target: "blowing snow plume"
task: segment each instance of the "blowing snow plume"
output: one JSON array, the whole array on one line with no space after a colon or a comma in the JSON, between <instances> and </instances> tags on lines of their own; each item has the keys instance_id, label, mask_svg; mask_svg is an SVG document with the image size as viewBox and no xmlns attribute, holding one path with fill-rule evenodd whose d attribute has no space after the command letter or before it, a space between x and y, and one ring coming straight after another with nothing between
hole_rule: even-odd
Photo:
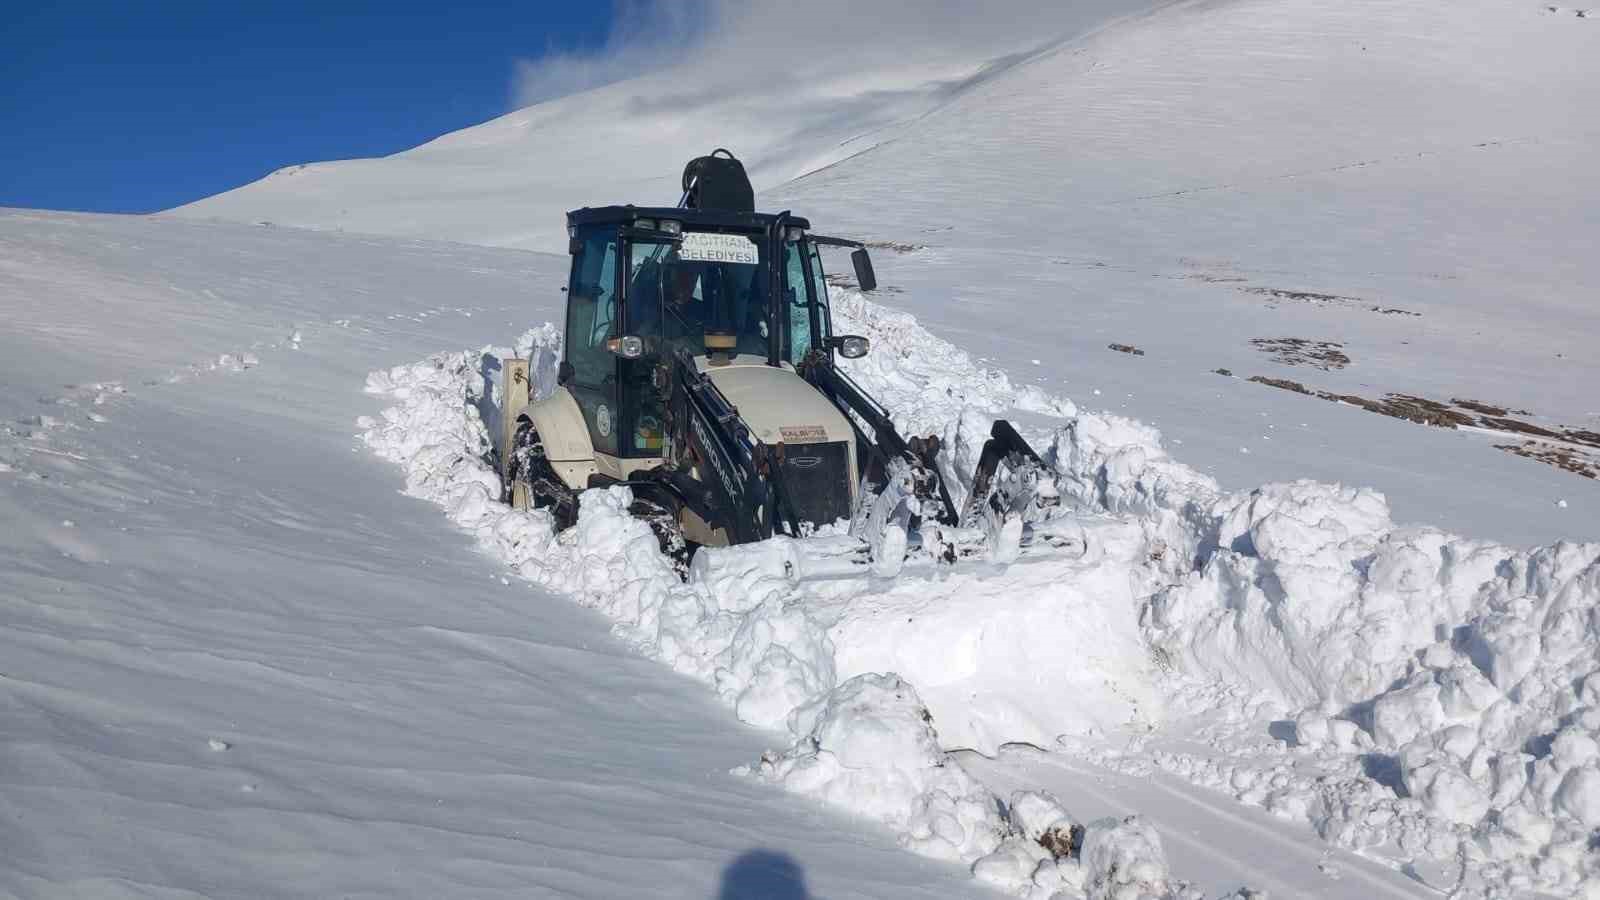
<instances>
[{"instance_id":1,"label":"blowing snow plume","mask_svg":"<svg viewBox=\"0 0 1600 900\"><path fill-rule=\"evenodd\" d=\"M818 76L904 66L908 62L971 61L1015 53L1094 23L1161 5L1147 0L1097 0L1067 4L1025 0L1008 0L980 6L948 0L895 0L867 5L830 0L807 4L803 10L776 2L737 3L720 0L674 3L661 0L620 0L613 4L612 24L603 43L594 49L549 47L544 54L516 61L511 93L516 109L665 69L686 66L684 88L710 96L765 92Z\"/></svg>"},{"instance_id":2,"label":"blowing snow plume","mask_svg":"<svg viewBox=\"0 0 1600 900\"><path fill-rule=\"evenodd\" d=\"M666 68L682 60L685 53L697 53L711 25L712 6L702 3L629 2L623 0L613 3L612 24L603 43L594 49L547 47L541 55L516 60L511 86L513 110Z\"/></svg>"},{"instance_id":3,"label":"blowing snow plume","mask_svg":"<svg viewBox=\"0 0 1600 900\"><path fill-rule=\"evenodd\" d=\"M759 189L780 184L870 148L885 138L882 130L923 114L950 96L1059 39L1089 31L1101 23L1157 5L1144 0L1095 0L1077 5L1011 0L982 7L959 3L898 1L864 5L832 0L807 5L803 14L776 2L717 3L621 2L615 6L613 25L603 45L592 52L559 50L517 63L512 93L520 107L620 82L625 117L654 123L663 135L688 130L697 140L737 147Z\"/></svg>"},{"instance_id":4,"label":"blowing snow plume","mask_svg":"<svg viewBox=\"0 0 1600 900\"><path fill-rule=\"evenodd\" d=\"M179 208L182 215L559 251L566 246L561 214L577 206L676 201L682 162L722 145L736 151L760 192L890 141L899 128L1025 57L1044 43L1086 33L1151 3L1103 0L1063 7L1019 2L980 15L954 3L868 5L854 10L838 0L827 0L799 11L773 3L627 4L618 7L614 28L598 49L564 48L516 63L510 94L524 108L389 157L290 166L252 184Z\"/></svg>"}]
</instances>

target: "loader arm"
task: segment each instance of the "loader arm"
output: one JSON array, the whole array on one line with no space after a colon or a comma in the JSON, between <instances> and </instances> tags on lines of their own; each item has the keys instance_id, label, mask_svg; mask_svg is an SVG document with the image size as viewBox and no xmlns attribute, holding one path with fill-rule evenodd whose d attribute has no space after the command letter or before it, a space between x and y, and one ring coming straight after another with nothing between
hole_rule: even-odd
<instances>
[{"instance_id":1,"label":"loader arm","mask_svg":"<svg viewBox=\"0 0 1600 900\"><path fill-rule=\"evenodd\" d=\"M937 437L904 439L894 426L887 411L833 364L825 354L819 351L811 356L801 368L803 376L843 412L857 433L857 443L864 451L864 457L874 463L880 473L888 471L893 460L902 460L911 465L916 478L919 497L926 505L931 502L938 511L936 517L941 524L955 525L960 517L939 473L936 460L941 446ZM861 471L866 472L873 468L864 461Z\"/></svg>"},{"instance_id":2,"label":"loader arm","mask_svg":"<svg viewBox=\"0 0 1600 900\"><path fill-rule=\"evenodd\" d=\"M671 483L683 483L677 494L687 506L710 525L727 530L731 544L767 539L777 532L780 523L790 535L800 536L800 527L783 480L781 463L782 445L772 447L757 439L731 402L708 376L701 372L687 351L679 348L666 362L666 427L672 443L670 458L681 464L664 468L656 478ZM683 462L699 467L703 476L697 482L680 469Z\"/></svg>"},{"instance_id":3,"label":"loader arm","mask_svg":"<svg viewBox=\"0 0 1600 900\"><path fill-rule=\"evenodd\" d=\"M1014 497L1009 502L994 495L996 477L1002 464L1014 469L1044 470L1044 462L1008 420L995 419L971 480L967 501L963 509L956 508L937 466L941 444L936 436L904 438L897 432L886 410L874 401L820 351L802 368L806 378L845 412L857 432L858 442L866 447L866 453L886 472L892 459L904 459L911 467L923 510L937 509L936 521L944 525L972 525L984 512L985 505L1002 515L1008 511L1000 507L1033 499L1031 487L1028 498Z\"/></svg>"}]
</instances>

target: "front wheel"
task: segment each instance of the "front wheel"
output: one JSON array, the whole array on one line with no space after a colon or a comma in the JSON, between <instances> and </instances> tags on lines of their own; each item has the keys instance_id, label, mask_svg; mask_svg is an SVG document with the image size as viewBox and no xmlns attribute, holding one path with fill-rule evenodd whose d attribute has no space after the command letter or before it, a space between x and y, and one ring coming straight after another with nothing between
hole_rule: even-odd
<instances>
[{"instance_id":1,"label":"front wheel","mask_svg":"<svg viewBox=\"0 0 1600 900\"><path fill-rule=\"evenodd\" d=\"M520 500L535 509L550 508L559 530L564 530L575 524L577 519L577 498L575 493L563 483L546 456L542 442L537 430L528 419L520 419L512 443L506 486L506 501L516 506Z\"/></svg>"}]
</instances>

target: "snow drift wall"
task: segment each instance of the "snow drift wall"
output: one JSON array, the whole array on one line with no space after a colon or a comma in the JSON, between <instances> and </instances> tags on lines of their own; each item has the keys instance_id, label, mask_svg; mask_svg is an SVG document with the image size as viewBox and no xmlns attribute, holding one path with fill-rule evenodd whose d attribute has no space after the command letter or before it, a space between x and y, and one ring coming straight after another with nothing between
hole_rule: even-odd
<instances>
[{"instance_id":1,"label":"snow drift wall","mask_svg":"<svg viewBox=\"0 0 1600 900\"><path fill-rule=\"evenodd\" d=\"M405 469L407 492L436 502L487 551L520 575L602 611L617 623L616 632L641 652L714 686L745 722L791 732L795 744L746 772L854 810L893 828L908 847L928 855L969 862L985 859L985 879L1040 890L1095 882L1094 872L1065 857L1041 869L1036 848L1018 856L1005 802L971 779L943 749L970 745L991 751L1008 739L1048 744L1056 735L1151 720L1159 706L1154 674L1140 647L1136 598L1154 582L1141 527L1096 515L1082 523L1077 550L1047 564L965 575L807 589L773 573L762 558L782 551L783 539L730 556L735 562L685 584L658 550L650 528L629 516L626 488L584 493L577 527L559 534L546 511L518 512L499 503L500 479L485 461L498 423L498 354L488 349L444 354L370 375L367 389L397 401L380 418L361 421L365 443ZM981 370L964 354L919 329L912 318L841 296L838 317L874 337L879 353L855 375L907 419L904 428L945 434L959 468L970 469L992 418L1022 402L1040 413L1071 415L1072 404L1013 388L1001 373ZM560 336L549 326L525 333L513 352L531 358L536 394L551 389ZM1154 859L1151 870L1165 877L1165 861ZM1059 615L1063 603L1079 609L1075 616Z\"/></svg>"},{"instance_id":2,"label":"snow drift wall","mask_svg":"<svg viewBox=\"0 0 1600 900\"><path fill-rule=\"evenodd\" d=\"M516 573L603 611L638 650L711 684L748 723L789 731L795 742L748 772L846 806L893 827L918 852L982 864L984 877L1022 892L1088 890L1094 879L1076 872L1034 880L1036 850L1018 851L1006 804L972 781L942 750L960 746L991 752L1007 740L1053 746L1056 736L1158 726L1169 698L1203 678L1293 718L1296 752L1360 766L1346 779L1295 778L1246 798L1310 822L1349 847L1403 843L1414 856L1478 858L1485 890L1532 886L1557 892L1583 884L1595 868L1586 837L1600 822L1600 545L1565 544L1526 552L1392 523L1384 497L1371 491L1302 481L1231 494L1166 454L1156 429L1117 416L1090 413L983 366L899 313L845 290L834 297L838 328L869 335L874 351L850 370L908 432L942 435L949 482L961 492L992 419L1019 409L1055 426L1024 430L1057 471L1073 537L1066 553L1005 568L821 588L794 585L762 556L783 552L782 539L723 558L711 576L683 583L658 551L650 529L629 517L626 489L585 492L578 527L557 535L546 512L515 512L498 503L500 482L484 461L496 405L498 356L489 351L450 353L371 375L368 389L396 400L380 421L364 421L366 443L405 469L409 493L436 501ZM525 334L515 352L535 359L535 387L549 390L560 338L550 325ZM1370 772L1374 753L1393 779Z\"/></svg>"}]
</instances>

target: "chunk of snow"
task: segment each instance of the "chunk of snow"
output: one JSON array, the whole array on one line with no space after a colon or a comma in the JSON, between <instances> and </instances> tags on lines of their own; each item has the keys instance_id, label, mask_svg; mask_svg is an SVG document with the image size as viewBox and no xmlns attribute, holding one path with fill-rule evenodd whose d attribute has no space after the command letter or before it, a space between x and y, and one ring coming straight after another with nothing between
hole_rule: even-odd
<instances>
[{"instance_id":1,"label":"chunk of snow","mask_svg":"<svg viewBox=\"0 0 1600 900\"><path fill-rule=\"evenodd\" d=\"M1600 827L1600 770L1587 766L1572 769L1564 775L1552 799L1552 805L1555 813L1575 819L1582 827L1589 829Z\"/></svg>"},{"instance_id":2,"label":"chunk of snow","mask_svg":"<svg viewBox=\"0 0 1600 900\"><path fill-rule=\"evenodd\" d=\"M1086 825L1081 857L1086 873L1085 894L1089 900L1164 900L1172 895L1167 861L1159 836L1148 823L1136 816L1123 818L1102 818Z\"/></svg>"},{"instance_id":3,"label":"chunk of snow","mask_svg":"<svg viewBox=\"0 0 1600 900\"><path fill-rule=\"evenodd\" d=\"M953 860L968 860L989 854L998 847L1007 829L999 814L999 801L941 750L932 718L911 685L892 674L865 674L840 684L824 698L812 729L785 752L764 755L754 774L797 793L812 795L884 823L900 833L902 844L922 854Z\"/></svg>"}]
</instances>

